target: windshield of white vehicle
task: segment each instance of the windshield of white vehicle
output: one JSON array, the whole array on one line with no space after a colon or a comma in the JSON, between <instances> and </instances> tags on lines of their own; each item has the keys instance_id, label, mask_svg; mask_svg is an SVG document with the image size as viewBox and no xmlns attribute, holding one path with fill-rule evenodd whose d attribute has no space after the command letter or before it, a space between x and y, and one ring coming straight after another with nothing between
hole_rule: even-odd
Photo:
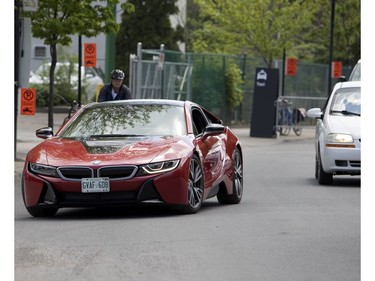
<instances>
[{"instance_id":1,"label":"windshield of white vehicle","mask_svg":"<svg viewBox=\"0 0 375 281\"><path fill-rule=\"evenodd\" d=\"M342 88L344 89L339 89L335 94L332 101L330 109L330 113L332 114L351 115L360 115L361 113L361 93L360 88Z\"/></svg>"},{"instance_id":2,"label":"windshield of white vehicle","mask_svg":"<svg viewBox=\"0 0 375 281\"><path fill-rule=\"evenodd\" d=\"M150 105L136 104L138 105L102 104L104 106L90 107L83 111L59 136L66 138L89 138L112 137L155 136L167 136L185 135L187 131L184 114L184 108L181 106L154 104Z\"/></svg>"}]
</instances>

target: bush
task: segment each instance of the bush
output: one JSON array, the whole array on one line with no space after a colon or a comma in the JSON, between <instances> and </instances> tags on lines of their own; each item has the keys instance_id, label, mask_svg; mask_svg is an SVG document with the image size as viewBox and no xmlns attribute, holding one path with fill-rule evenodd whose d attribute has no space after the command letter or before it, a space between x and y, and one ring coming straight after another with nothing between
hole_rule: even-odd
<instances>
[{"instance_id":1,"label":"bush","mask_svg":"<svg viewBox=\"0 0 375 281\"><path fill-rule=\"evenodd\" d=\"M63 83L59 84L55 84L54 91L54 100L53 105L70 105L73 100L77 100L77 91L73 89L69 83ZM36 88L36 107L49 107L49 84L30 84L30 88ZM82 90L82 96L85 96L83 88Z\"/></svg>"},{"instance_id":2,"label":"bush","mask_svg":"<svg viewBox=\"0 0 375 281\"><path fill-rule=\"evenodd\" d=\"M232 63L226 70L225 75L225 79L226 93L227 101L229 105L232 109L240 105L242 102L244 98L243 84L242 75L241 71L237 65Z\"/></svg>"}]
</instances>

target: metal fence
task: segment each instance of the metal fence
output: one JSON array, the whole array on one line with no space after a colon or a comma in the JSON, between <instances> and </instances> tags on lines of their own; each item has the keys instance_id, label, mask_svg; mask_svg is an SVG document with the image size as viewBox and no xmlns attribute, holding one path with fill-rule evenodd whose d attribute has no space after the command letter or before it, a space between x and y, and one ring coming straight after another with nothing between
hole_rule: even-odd
<instances>
[{"instance_id":1,"label":"metal fence","mask_svg":"<svg viewBox=\"0 0 375 281\"><path fill-rule=\"evenodd\" d=\"M251 123L254 87L256 68L266 67L260 58L248 57L244 55L230 55L195 53L187 53L165 50L163 45L157 50L143 50L139 42L137 55L130 55L130 75L129 85L136 98L160 98L182 100L190 100L200 104L220 117L228 124L247 124ZM279 69L279 96L283 95L288 98L294 107L308 109L314 107L323 107L328 95L328 65L297 62L297 76L285 76L283 87L282 66L282 60L275 61L275 67ZM228 106L225 87L225 72L228 66L234 62L242 71L244 98L242 104L233 111ZM349 78L351 67L343 67L343 75ZM303 125L311 125L314 120L305 119ZM337 81L333 80L332 86Z\"/></svg>"}]
</instances>

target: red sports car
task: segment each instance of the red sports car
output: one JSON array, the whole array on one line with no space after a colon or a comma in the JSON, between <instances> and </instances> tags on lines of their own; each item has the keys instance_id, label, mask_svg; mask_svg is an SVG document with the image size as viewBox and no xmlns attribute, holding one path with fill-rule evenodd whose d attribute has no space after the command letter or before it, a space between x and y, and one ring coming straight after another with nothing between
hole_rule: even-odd
<instances>
[{"instance_id":1,"label":"red sports car","mask_svg":"<svg viewBox=\"0 0 375 281\"><path fill-rule=\"evenodd\" d=\"M122 206L130 203L161 202L174 207L184 213L196 213L206 199L216 196L219 202L225 204L236 204L241 201L243 190L243 159L240 141L236 136L220 119L197 104L187 101L163 100L127 100L88 104L75 113L54 135L51 127L36 130L36 135L45 140L29 151L25 163L22 182L22 194L27 211L34 217L55 215L59 208L68 207L111 206Z\"/></svg>"}]
</instances>

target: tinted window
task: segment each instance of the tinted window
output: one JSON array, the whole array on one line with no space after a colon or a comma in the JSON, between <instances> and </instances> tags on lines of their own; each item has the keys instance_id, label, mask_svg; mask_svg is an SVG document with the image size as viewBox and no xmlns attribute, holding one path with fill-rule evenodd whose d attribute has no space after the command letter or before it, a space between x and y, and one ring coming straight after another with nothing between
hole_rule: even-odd
<instances>
[{"instance_id":1,"label":"tinted window","mask_svg":"<svg viewBox=\"0 0 375 281\"><path fill-rule=\"evenodd\" d=\"M202 113L199 109L196 108L192 110L193 125L194 135L198 135L201 134L207 125L207 121Z\"/></svg>"}]
</instances>

